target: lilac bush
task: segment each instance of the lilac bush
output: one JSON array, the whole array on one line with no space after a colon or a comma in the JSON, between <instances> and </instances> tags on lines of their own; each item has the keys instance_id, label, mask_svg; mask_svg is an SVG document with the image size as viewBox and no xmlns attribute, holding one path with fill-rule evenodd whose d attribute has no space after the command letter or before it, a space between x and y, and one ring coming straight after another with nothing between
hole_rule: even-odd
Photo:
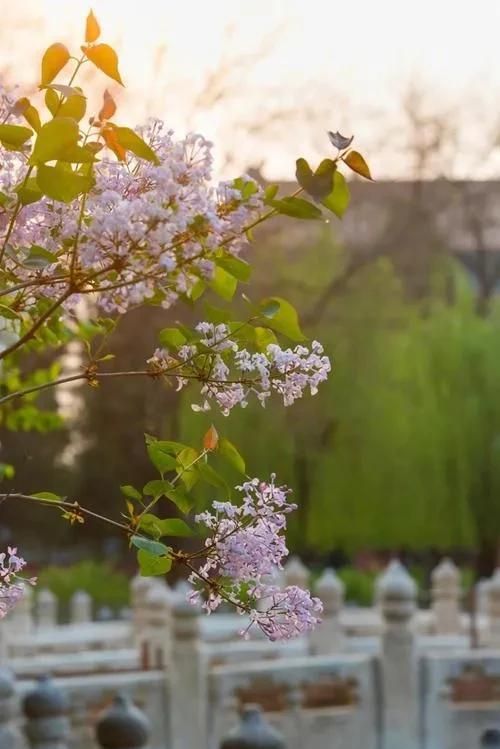
<instances>
[{"instance_id":1,"label":"lilac bush","mask_svg":"<svg viewBox=\"0 0 500 749\"><path fill-rule=\"evenodd\" d=\"M275 184L264 189L247 176L215 183L212 172L212 144L196 133L179 139L158 119L135 129L116 123L117 107L111 90L104 90L99 112L87 114L87 97L76 81L83 65L93 65L117 85L123 85L116 52L100 39L101 30L93 13L88 14L80 57L72 56L64 43L54 43L43 53L39 93L31 100L15 91L0 90L0 415L3 426L12 429L43 429L56 425L37 403L39 393L76 380L90 387L107 387L125 377L138 377L177 387L197 386L192 409L204 412L216 407L225 415L254 399L263 406L274 393L288 407L307 393L314 395L331 370L330 360L316 340L307 346L294 307L278 296L256 301L242 294L246 312L236 321L229 306L241 282L249 281L252 230L276 216L322 221L325 212L341 217L349 202L349 188L339 167L344 164L369 180L370 172L361 154L351 149L352 139L330 132L329 154L314 171L303 157L296 161L297 191L281 197ZM146 451L158 475L141 488L124 485L117 515L110 517L91 511L80 498L64 498L49 490L30 495L22 492L22 475L14 480L14 467L0 465L3 478L21 484L0 494L0 501L40 503L74 525L89 521L106 523L123 533L135 551L142 575L166 575L174 564L184 567L194 588L188 597L211 613L224 601L232 603L271 639L290 637L313 628L320 618L321 603L295 586L282 589L270 581L288 553L284 537L287 515L295 508L285 487L249 478L244 460L234 445L212 427L193 445L146 435ZM152 357L133 371L121 371L110 348L110 335L124 313L145 303L162 308L167 319L172 306L184 303L194 305L207 293L219 295L224 306L193 328L180 325L163 329ZM18 576L25 564L13 547L0 556L0 618L21 599L26 582ZM49 349L57 353L76 340L84 353L81 369L61 375L58 363L43 367L43 357ZM198 483L212 485L225 498L214 501L211 510L199 512L193 490ZM231 489L213 464L215 455L244 477L244 482ZM170 544L176 536L199 536L198 550L188 553ZM33 371L24 366L27 353L41 364ZM67 82L59 82L59 75L71 67Z\"/></svg>"}]
</instances>

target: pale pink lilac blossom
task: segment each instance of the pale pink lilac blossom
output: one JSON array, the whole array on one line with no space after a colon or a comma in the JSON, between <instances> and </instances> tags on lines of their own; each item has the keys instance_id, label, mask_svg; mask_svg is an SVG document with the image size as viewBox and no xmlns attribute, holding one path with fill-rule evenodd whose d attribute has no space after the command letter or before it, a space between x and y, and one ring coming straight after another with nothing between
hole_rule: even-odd
<instances>
[{"instance_id":1,"label":"pale pink lilac blossom","mask_svg":"<svg viewBox=\"0 0 500 749\"><path fill-rule=\"evenodd\" d=\"M25 595L25 585L29 584L33 585L37 582L35 578L28 579L22 578L19 574L24 568L26 564L25 560L19 556L15 547L8 547L7 552L0 553L0 619L4 618L8 613Z\"/></svg>"},{"instance_id":2,"label":"pale pink lilac blossom","mask_svg":"<svg viewBox=\"0 0 500 749\"><path fill-rule=\"evenodd\" d=\"M209 581L222 579L224 594L249 614L250 625L242 634L246 635L253 624L257 625L270 640L287 639L311 630L318 623L322 608L321 602L306 591L292 585L283 589L265 582L282 568L282 561L288 554L284 536L287 515L297 507L287 499L290 492L285 486L277 487L273 474L269 483L253 479L236 488L242 495L241 504L235 505L229 502L213 502L211 511L201 513L194 519L210 531L205 543L206 561L189 577L194 589L187 596L192 604L201 604L208 614L216 610L223 601L220 588Z\"/></svg>"},{"instance_id":3,"label":"pale pink lilac blossom","mask_svg":"<svg viewBox=\"0 0 500 749\"><path fill-rule=\"evenodd\" d=\"M213 401L226 417L235 406L247 407L249 396L255 396L263 407L273 392L280 394L285 406L290 406L308 390L313 395L317 393L319 384L326 380L331 369L331 364L320 343L313 340L310 349L302 345L285 349L276 344L269 344L263 352L250 352L237 342L226 325L201 322L196 328L201 340L182 347L175 353L167 349L157 349L147 362L158 372L175 369L178 379L178 389L183 389L193 378L203 382L201 390L202 403L192 405L194 411L209 411Z\"/></svg>"}]
</instances>

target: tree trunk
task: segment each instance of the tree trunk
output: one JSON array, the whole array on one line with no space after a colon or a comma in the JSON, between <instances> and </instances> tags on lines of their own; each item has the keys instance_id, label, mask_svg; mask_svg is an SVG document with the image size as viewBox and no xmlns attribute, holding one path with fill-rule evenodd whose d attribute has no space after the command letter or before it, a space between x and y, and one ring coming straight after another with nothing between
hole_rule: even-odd
<instances>
[{"instance_id":1,"label":"tree trunk","mask_svg":"<svg viewBox=\"0 0 500 749\"><path fill-rule=\"evenodd\" d=\"M481 542L476 558L475 567L476 579L489 578L493 573L498 565L498 555L499 551L498 542L490 540Z\"/></svg>"}]
</instances>

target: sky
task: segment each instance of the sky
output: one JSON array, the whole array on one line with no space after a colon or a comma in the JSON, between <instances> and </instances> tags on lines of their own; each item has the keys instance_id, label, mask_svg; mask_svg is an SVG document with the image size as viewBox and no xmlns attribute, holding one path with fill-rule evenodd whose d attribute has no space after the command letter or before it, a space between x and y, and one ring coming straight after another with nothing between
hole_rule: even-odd
<instances>
[{"instance_id":1,"label":"sky","mask_svg":"<svg viewBox=\"0 0 500 749\"><path fill-rule=\"evenodd\" d=\"M154 113L180 131L187 127L201 131L220 144L221 153L232 153L231 168L242 162L262 162L270 176L283 177L292 171L297 154L315 158L329 154L324 131L338 128L356 135L356 143L368 158L376 175L408 176L413 165L401 153L401 97L413 80L427 91L427 111L450 111L465 132L451 169L456 176L500 176L500 158L490 152L491 130L500 119L500 0L477 0L472 4L463 0L348 0L221 0L181 2L170 0L93 0L92 7L101 23L104 40L116 45L127 90L116 92L124 118L140 121ZM9 64L24 87L38 78L38 59L45 46L56 39L78 48L90 0L0 0L3 23L0 42L0 70ZM193 107L208 78L218 69L245 57L232 76L230 91L215 105ZM100 91L107 83L96 77L95 85ZM434 171L447 171L440 161ZM9 24L14 32L3 38Z\"/></svg>"}]
</instances>

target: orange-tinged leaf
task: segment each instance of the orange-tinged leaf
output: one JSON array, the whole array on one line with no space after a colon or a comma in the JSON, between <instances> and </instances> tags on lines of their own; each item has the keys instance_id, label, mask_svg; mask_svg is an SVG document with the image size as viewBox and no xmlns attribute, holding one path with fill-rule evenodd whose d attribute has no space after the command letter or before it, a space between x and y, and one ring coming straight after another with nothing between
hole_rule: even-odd
<instances>
[{"instance_id":1,"label":"orange-tinged leaf","mask_svg":"<svg viewBox=\"0 0 500 749\"><path fill-rule=\"evenodd\" d=\"M124 85L121 78L118 67L118 57L114 49L110 46L106 44L99 44L91 46L82 46L81 48L85 55L94 65L111 78L120 84Z\"/></svg>"},{"instance_id":2,"label":"orange-tinged leaf","mask_svg":"<svg viewBox=\"0 0 500 749\"><path fill-rule=\"evenodd\" d=\"M55 43L48 47L42 58L41 69L41 86L45 86L51 83L58 74L66 65L70 58L70 54L66 46L61 43Z\"/></svg>"},{"instance_id":3,"label":"orange-tinged leaf","mask_svg":"<svg viewBox=\"0 0 500 749\"><path fill-rule=\"evenodd\" d=\"M215 428L212 424L205 434L203 438L203 448L208 451L213 451L217 449L219 441L219 437Z\"/></svg>"},{"instance_id":4,"label":"orange-tinged leaf","mask_svg":"<svg viewBox=\"0 0 500 749\"><path fill-rule=\"evenodd\" d=\"M343 160L351 170L367 179L372 180L372 178L369 167L364 158L358 151L352 150L347 153Z\"/></svg>"},{"instance_id":5,"label":"orange-tinged leaf","mask_svg":"<svg viewBox=\"0 0 500 749\"><path fill-rule=\"evenodd\" d=\"M100 26L92 10L88 14L86 21L85 40L88 43L92 43L96 41L99 37L101 32Z\"/></svg>"},{"instance_id":6,"label":"orange-tinged leaf","mask_svg":"<svg viewBox=\"0 0 500 749\"><path fill-rule=\"evenodd\" d=\"M103 95L103 104L99 112L98 117L100 121L109 120L115 114L116 110L116 104L113 98L106 88Z\"/></svg>"},{"instance_id":7,"label":"orange-tinged leaf","mask_svg":"<svg viewBox=\"0 0 500 749\"><path fill-rule=\"evenodd\" d=\"M113 151L119 160L124 161L126 160L126 150L118 141L114 128L111 126L106 126L101 129L101 133L108 148Z\"/></svg>"}]
</instances>

